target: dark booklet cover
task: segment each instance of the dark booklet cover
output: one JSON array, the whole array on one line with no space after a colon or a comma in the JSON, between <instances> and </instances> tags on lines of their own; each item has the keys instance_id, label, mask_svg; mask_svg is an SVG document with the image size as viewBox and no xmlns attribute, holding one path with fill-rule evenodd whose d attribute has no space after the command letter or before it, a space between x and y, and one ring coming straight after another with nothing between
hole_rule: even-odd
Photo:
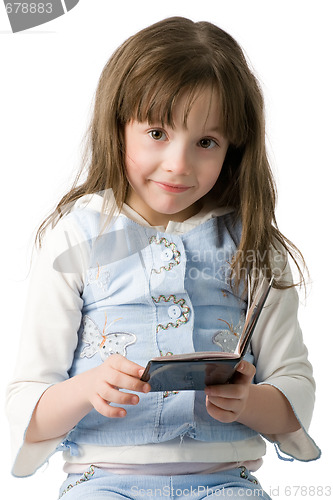
<instances>
[{"instance_id":1,"label":"dark booklet cover","mask_svg":"<svg viewBox=\"0 0 333 500\"><path fill-rule=\"evenodd\" d=\"M192 353L166 356L153 358L149 361L143 374L141 380L150 382L152 392L161 391L202 390L208 385L214 385L227 383L230 380L244 356L250 343L256 324L267 298L272 285L273 278L270 282L264 281L257 292L252 304L248 310L244 326L234 353L220 352L196 352Z\"/></svg>"}]
</instances>

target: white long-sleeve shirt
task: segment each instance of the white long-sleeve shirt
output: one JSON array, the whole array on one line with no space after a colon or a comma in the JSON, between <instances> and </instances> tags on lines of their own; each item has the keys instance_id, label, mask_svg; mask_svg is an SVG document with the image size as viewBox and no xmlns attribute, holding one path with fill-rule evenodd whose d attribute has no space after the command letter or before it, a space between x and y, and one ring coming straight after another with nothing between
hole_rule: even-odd
<instances>
[{"instance_id":1,"label":"white long-sleeve shirt","mask_svg":"<svg viewBox=\"0 0 333 500\"><path fill-rule=\"evenodd\" d=\"M30 475L45 462L63 440L64 436L35 444L27 443L24 438L31 416L38 401L47 387L67 379L77 341L77 334L81 320L82 301L81 297L88 265L88 249L80 229L72 218L63 217L53 229L49 230L35 263L27 298L20 349L14 377L8 389L7 412L11 428L14 460L13 474L19 476ZM256 363L256 379L261 383L273 385L283 393L290 403L302 427L299 431L288 434L264 436L270 440L278 443L282 451L300 460L312 460L319 457L320 451L307 432L312 416L315 386L310 365L297 318L298 298L297 291L293 288L281 291L273 289L269 298L269 307L264 309L257 325L251 346ZM265 441L259 436L248 440L231 443L206 443L189 439L137 446L103 447L83 445L79 456L72 457L66 450L63 457L68 464L104 463L116 468L120 464L135 464L140 465L151 463L151 456L158 463L193 463L193 468L199 457L202 464L220 464L223 456L223 463L243 463L249 461L260 461L265 452ZM200 213L182 223L170 221L167 228L155 228L168 233L185 233L210 218L227 213L225 208L213 209L206 206ZM67 249L69 244L73 246L80 244L81 256L75 263L72 273L63 274L52 267L55 259ZM98 194L78 200L77 205L89 205L89 209L102 211L102 198ZM125 204L121 213L143 225L149 225L146 221Z\"/></svg>"}]
</instances>

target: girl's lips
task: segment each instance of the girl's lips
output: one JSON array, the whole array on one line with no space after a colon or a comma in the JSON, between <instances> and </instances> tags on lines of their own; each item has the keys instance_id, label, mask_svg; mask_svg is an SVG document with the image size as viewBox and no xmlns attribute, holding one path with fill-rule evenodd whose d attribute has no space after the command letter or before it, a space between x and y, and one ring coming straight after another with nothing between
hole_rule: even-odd
<instances>
[{"instance_id":1,"label":"girl's lips","mask_svg":"<svg viewBox=\"0 0 333 500\"><path fill-rule=\"evenodd\" d=\"M161 182L153 181L154 183L162 189L169 192L180 193L187 191L191 186L180 185L170 184L165 183Z\"/></svg>"}]
</instances>

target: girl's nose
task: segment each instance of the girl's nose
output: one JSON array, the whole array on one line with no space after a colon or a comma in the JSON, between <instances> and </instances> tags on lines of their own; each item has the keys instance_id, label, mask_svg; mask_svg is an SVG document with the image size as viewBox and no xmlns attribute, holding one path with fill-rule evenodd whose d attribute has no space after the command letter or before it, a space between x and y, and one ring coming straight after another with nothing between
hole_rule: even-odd
<instances>
[{"instance_id":1,"label":"girl's nose","mask_svg":"<svg viewBox=\"0 0 333 500\"><path fill-rule=\"evenodd\" d=\"M191 168L191 160L189 152L187 148L183 146L175 147L168 151L169 154L167 156L164 163L164 167L166 171L172 172L178 175L189 175Z\"/></svg>"}]
</instances>

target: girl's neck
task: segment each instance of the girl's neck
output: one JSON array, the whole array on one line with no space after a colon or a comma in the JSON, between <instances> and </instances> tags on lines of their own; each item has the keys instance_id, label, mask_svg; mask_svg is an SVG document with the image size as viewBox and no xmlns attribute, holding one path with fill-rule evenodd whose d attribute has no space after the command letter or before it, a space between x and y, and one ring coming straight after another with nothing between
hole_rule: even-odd
<instances>
[{"instance_id":1,"label":"girl's neck","mask_svg":"<svg viewBox=\"0 0 333 500\"><path fill-rule=\"evenodd\" d=\"M183 222L188 219L199 213L203 205L202 200L199 200L194 204L185 209L180 212L173 214L165 214L153 211L154 210L147 210L145 204L141 204L137 197L133 196L130 192L126 198L125 202L128 206L142 217L147 222L152 226L163 226L165 229L170 221L179 222Z\"/></svg>"}]
</instances>

